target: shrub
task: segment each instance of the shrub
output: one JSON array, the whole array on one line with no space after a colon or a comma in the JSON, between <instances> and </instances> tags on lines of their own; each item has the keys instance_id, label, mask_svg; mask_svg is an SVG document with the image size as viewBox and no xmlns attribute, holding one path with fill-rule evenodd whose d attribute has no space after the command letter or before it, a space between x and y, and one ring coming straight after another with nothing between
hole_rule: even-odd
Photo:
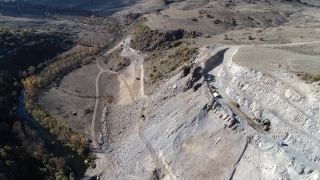
<instances>
[{"instance_id":1,"label":"shrub","mask_svg":"<svg viewBox=\"0 0 320 180\"><path fill-rule=\"evenodd\" d=\"M250 34L248 37L248 40L253 40L253 38Z\"/></svg>"},{"instance_id":2,"label":"shrub","mask_svg":"<svg viewBox=\"0 0 320 180\"><path fill-rule=\"evenodd\" d=\"M151 79L154 83L158 78L162 77L162 74L158 72L158 73L152 76Z\"/></svg>"},{"instance_id":3,"label":"shrub","mask_svg":"<svg viewBox=\"0 0 320 180\"><path fill-rule=\"evenodd\" d=\"M162 59L159 63L162 65L163 63L164 65L164 61Z\"/></svg>"},{"instance_id":4,"label":"shrub","mask_svg":"<svg viewBox=\"0 0 320 180\"><path fill-rule=\"evenodd\" d=\"M233 38L228 38L227 35L223 35L225 36L224 39L225 40L233 40Z\"/></svg>"},{"instance_id":5,"label":"shrub","mask_svg":"<svg viewBox=\"0 0 320 180\"><path fill-rule=\"evenodd\" d=\"M302 80L314 82L315 81L320 81L320 74L317 74L313 75L309 73L303 73L300 77Z\"/></svg>"},{"instance_id":6,"label":"shrub","mask_svg":"<svg viewBox=\"0 0 320 180\"><path fill-rule=\"evenodd\" d=\"M193 21L197 21L197 18L193 17L190 19Z\"/></svg>"},{"instance_id":7,"label":"shrub","mask_svg":"<svg viewBox=\"0 0 320 180\"><path fill-rule=\"evenodd\" d=\"M89 164L91 168L94 168L92 169L96 168L96 166L95 162L90 162Z\"/></svg>"},{"instance_id":8,"label":"shrub","mask_svg":"<svg viewBox=\"0 0 320 180\"><path fill-rule=\"evenodd\" d=\"M152 72L156 72L157 70L154 66L152 69Z\"/></svg>"},{"instance_id":9,"label":"shrub","mask_svg":"<svg viewBox=\"0 0 320 180\"><path fill-rule=\"evenodd\" d=\"M259 37L259 41L263 41L264 40L263 37Z\"/></svg>"},{"instance_id":10,"label":"shrub","mask_svg":"<svg viewBox=\"0 0 320 180\"><path fill-rule=\"evenodd\" d=\"M211 16L211 15L207 13L206 16L208 18L213 18L213 16Z\"/></svg>"},{"instance_id":11,"label":"shrub","mask_svg":"<svg viewBox=\"0 0 320 180\"><path fill-rule=\"evenodd\" d=\"M256 26L258 26L260 23L258 21L254 20L253 21L252 23Z\"/></svg>"},{"instance_id":12,"label":"shrub","mask_svg":"<svg viewBox=\"0 0 320 180\"><path fill-rule=\"evenodd\" d=\"M234 18L230 18L230 22L228 23L232 26L235 26L236 25L235 20Z\"/></svg>"},{"instance_id":13,"label":"shrub","mask_svg":"<svg viewBox=\"0 0 320 180\"><path fill-rule=\"evenodd\" d=\"M117 61L116 64L116 66L121 66L121 62L119 61Z\"/></svg>"},{"instance_id":14,"label":"shrub","mask_svg":"<svg viewBox=\"0 0 320 180\"><path fill-rule=\"evenodd\" d=\"M313 80L315 81L319 81L320 79L320 74L317 74L313 76Z\"/></svg>"},{"instance_id":15,"label":"shrub","mask_svg":"<svg viewBox=\"0 0 320 180\"><path fill-rule=\"evenodd\" d=\"M263 16L263 19L268 22L271 22L271 19L267 17Z\"/></svg>"},{"instance_id":16,"label":"shrub","mask_svg":"<svg viewBox=\"0 0 320 180\"><path fill-rule=\"evenodd\" d=\"M204 14L205 12L205 10L199 10L199 12L198 10L199 14Z\"/></svg>"},{"instance_id":17,"label":"shrub","mask_svg":"<svg viewBox=\"0 0 320 180\"><path fill-rule=\"evenodd\" d=\"M176 68L176 66L174 65L170 67L169 71L174 71Z\"/></svg>"},{"instance_id":18,"label":"shrub","mask_svg":"<svg viewBox=\"0 0 320 180\"><path fill-rule=\"evenodd\" d=\"M312 79L312 75L309 73L304 73L299 77L303 80L311 80Z\"/></svg>"},{"instance_id":19,"label":"shrub","mask_svg":"<svg viewBox=\"0 0 320 180\"><path fill-rule=\"evenodd\" d=\"M258 30L255 32L260 33L262 32L262 30Z\"/></svg>"},{"instance_id":20,"label":"shrub","mask_svg":"<svg viewBox=\"0 0 320 180\"><path fill-rule=\"evenodd\" d=\"M222 22L218 19L216 19L212 21L216 24L218 24Z\"/></svg>"},{"instance_id":21,"label":"shrub","mask_svg":"<svg viewBox=\"0 0 320 180\"><path fill-rule=\"evenodd\" d=\"M87 108L85 109L84 110L85 114L88 114L92 112L92 110L88 108Z\"/></svg>"},{"instance_id":22,"label":"shrub","mask_svg":"<svg viewBox=\"0 0 320 180\"><path fill-rule=\"evenodd\" d=\"M180 41L177 41L173 42L172 46L175 47L176 47L182 44L182 42Z\"/></svg>"}]
</instances>

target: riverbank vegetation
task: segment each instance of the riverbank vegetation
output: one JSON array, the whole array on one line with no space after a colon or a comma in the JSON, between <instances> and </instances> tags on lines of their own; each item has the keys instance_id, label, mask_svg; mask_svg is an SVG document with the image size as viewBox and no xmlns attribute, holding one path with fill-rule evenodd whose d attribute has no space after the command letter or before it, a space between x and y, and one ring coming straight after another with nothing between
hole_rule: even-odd
<instances>
[{"instance_id":1,"label":"riverbank vegetation","mask_svg":"<svg viewBox=\"0 0 320 180\"><path fill-rule=\"evenodd\" d=\"M63 145L68 146L78 153L82 157L88 160L88 164L92 167L95 167L94 160L94 156L89 150L87 146L87 141L83 135L74 131L61 121L53 117L48 113L40 108L37 104L37 97L39 92L45 87L66 75L75 69L80 67L84 64L89 63L95 59L91 56L95 53L101 52L94 48L90 48L84 52L83 51L72 54L66 55L62 55L58 56L56 60L52 63L43 69L39 74L28 77L22 81L24 89L25 105L29 113L35 120L39 122L41 126L50 131L50 133L57 137L58 141L59 139Z\"/></svg>"},{"instance_id":2,"label":"riverbank vegetation","mask_svg":"<svg viewBox=\"0 0 320 180\"><path fill-rule=\"evenodd\" d=\"M1 70L0 77L0 175L1 179L22 179L27 180L40 179L74 179L74 175L69 169L63 158L59 157L55 157L47 152L44 147L43 141L38 138L37 132L28 127L21 124L17 115L17 105L16 107L19 92L21 88L18 83L16 78L12 77L8 72Z\"/></svg>"},{"instance_id":3,"label":"riverbank vegetation","mask_svg":"<svg viewBox=\"0 0 320 180\"><path fill-rule=\"evenodd\" d=\"M36 73L52 64L58 65L63 60L73 62L67 63L68 68L63 71L71 70L91 61L90 55L95 52L96 48L80 48L76 53L78 59L73 61L63 55L55 58L56 54L67 50L72 46L73 42L65 41L65 35L53 32L50 34L36 34L34 30L20 28L12 29L0 29L0 67L0 177L7 179L74 179L74 174L69 169L69 167L64 158L59 157L55 157L46 151L41 140L37 136L37 132L21 124L17 112L18 97L22 87L19 82L21 78L25 78L29 76L30 80L34 78ZM45 126L56 136L61 129L64 134L59 136L64 145L70 146L82 156L83 160L86 158L91 166L94 166L94 155L87 149L85 139L62 124L47 115L45 120L50 120L50 126ZM37 108L30 114L39 119L42 111ZM37 87L35 92L38 92L42 89ZM44 82L48 83L50 79L46 78ZM54 126L58 127L56 129L50 128ZM66 74L59 71L60 75ZM54 58L50 60L45 60L49 58Z\"/></svg>"}]
</instances>

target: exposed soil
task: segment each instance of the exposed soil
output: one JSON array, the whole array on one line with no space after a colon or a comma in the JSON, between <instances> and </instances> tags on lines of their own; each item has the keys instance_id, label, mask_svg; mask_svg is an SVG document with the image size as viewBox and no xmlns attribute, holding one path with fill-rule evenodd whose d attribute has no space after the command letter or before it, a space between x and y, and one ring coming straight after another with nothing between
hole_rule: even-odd
<instances>
[{"instance_id":1,"label":"exposed soil","mask_svg":"<svg viewBox=\"0 0 320 180\"><path fill-rule=\"evenodd\" d=\"M149 13L142 16L148 20L140 28L153 30L147 31L148 37L141 39L148 43L133 46L149 53L139 51L129 47L131 36L135 44L139 37L134 32L92 63L71 73L62 80L59 89L52 88L40 96L40 103L55 116L62 116L59 108L62 103L66 114L73 108L82 109L88 107L92 109L90 114L67 117L66 122L72 122L93 141L91 149L97 154L97 167L88 171L86 177L98 176L102 179L319 179L320 156L319 131L319 96L319 82L307 83L300 80L296 73L319 73L319 9L312 0L307 3L271 0L267 1L230 1L196 2L192 1L174 2L155 1L142 1L132 8L113 15L120 20L128 13ZM161 44L160 33L167 34L178 29L183 29L187 32L193 32L197 35L180 38L181 42L170 41L166 44ZM182 47L197 48L197 56L187 56L185 61L170 57ZM261 120L268 119L271 124L268 131L263 130L263 124L253 120L252 115ZM86 123L82 127L77 117ZM279 146L279 141L284 141L286 146ZM156 77L152 79L156 72L163 72ZM156 12L155 7L160 7Z\"/></svg>"}]
</instances>

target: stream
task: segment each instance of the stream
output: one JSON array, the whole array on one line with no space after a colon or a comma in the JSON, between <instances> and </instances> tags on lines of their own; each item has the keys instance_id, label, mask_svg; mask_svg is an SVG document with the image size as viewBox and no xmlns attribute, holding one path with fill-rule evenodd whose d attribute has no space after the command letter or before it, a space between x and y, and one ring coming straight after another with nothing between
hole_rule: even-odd
<instances>
[{"instance_id":1,"label":"stream","mask_svg":"<svg viewBox=\"0 0 320 180\"><path fill-rule=\"evenodd\" d=\"M21 118L21 124L27 125L29 127L34 130L38 132L38 137L43 140L45 149L47 150L47 152L52 154L56 157L64 157L68 166L70 167L72 172L74 172L76 179L80 179L83 178L85 173L87 169L87 167L84 163L84 159L80 157L77 153L70 148L65 146L62 146L61 142L54 137L49 131L45 129L36 121L29 115L25 107L24 101L24 97L23 92L22 92L19 97L19 104L17 108L19 117ZM111 47L115 45L119 41L120 37L117 35L115 35L115 41L111 43L110 44Z\"/></svg>"},{"instance_id":2,"label":"stream","mask_svg":"<svg viewBox=\"0 0 320 180\"><path fill-rule=\"evenodd\" d=\"M45 129L37 122L30 116L25 108L23 92L19 97L18 114L21 119L21 124L27 125L29 127L34 130L38 132L38 137L43 140L45 149L47 150L47 152L52 154L56 157L62 157L66 160L66 164L70 167L72 172L76 175L76 179L81 179L84 175L87 168L87 167L84 163L84 159L80 157L77 153L70 148L62 145L59 140L58 140L52 135L51 135L49 131Z\"/></svg>"}]
</instances>

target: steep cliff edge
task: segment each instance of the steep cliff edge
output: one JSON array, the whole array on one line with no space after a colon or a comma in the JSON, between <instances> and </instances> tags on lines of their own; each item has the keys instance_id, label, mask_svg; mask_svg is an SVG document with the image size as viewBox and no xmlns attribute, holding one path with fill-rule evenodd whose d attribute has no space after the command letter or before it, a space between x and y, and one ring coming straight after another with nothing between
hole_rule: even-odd
<instances>
[{"instance_id":1,"label":"steep cliff edge","mask_svg":"<svg viewBox=\"0 0 320 180\"><path fill-rule=\"evenodd\" d=\"M315 84L306 84L297 79L294 75L281 71L263 72L240 66L233 62L232 58L237 52L239 47L212 46L201 49L199 55L194 61L190 73L186 76L181 78L181 74L176 75L163 84L150 96L136 100L133 104L123 107L122 112L130 112L130 116L125 117L135 124L133 128L119 135L119 139L105 146L110 161L106 162L108 168L99 174L102 179L279 179L315 179L319 178L319 125L319 93L314 90ZM251 114L260 119L269 119L271 123L269 131L264 131L261 123L256 122L251 119ZM222 97L216 99L213 94L216 90ZM279 141L284 141L285 145L279 146Z\"/></svg>"}]
</instances>

